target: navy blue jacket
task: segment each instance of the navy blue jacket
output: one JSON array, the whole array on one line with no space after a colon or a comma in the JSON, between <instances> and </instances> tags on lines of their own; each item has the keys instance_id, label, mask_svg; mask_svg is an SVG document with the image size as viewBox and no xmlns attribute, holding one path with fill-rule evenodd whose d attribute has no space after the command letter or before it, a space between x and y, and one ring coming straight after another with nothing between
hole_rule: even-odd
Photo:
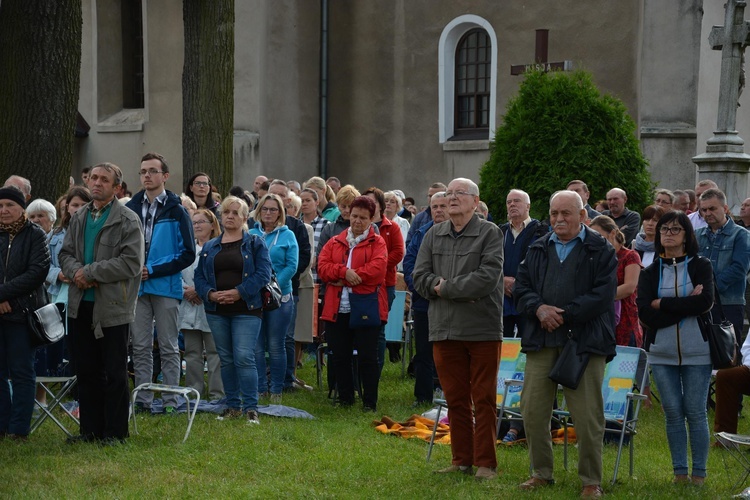
<instances>
[{"instance_id":1,"label":"navy blue jacket","mask_svg":"<svg viewBox=\"0 0 750 500\"><path fill-rule=\"evenodd\" d=\"M179 197L172 192L167 190L167 199L165 205L158 208L153 224L153 229L150 244L145 257L145 264L149 273L149 278L141 283L139 295L148 294L173 298L181 300L183 295L181 271L194 263L195 259L195 243L192 226L192 221L189 215L182 205ZM125 205L137 215L143 227L142 207L145 191L141 190Z\"/></svg>"}]
</instances>

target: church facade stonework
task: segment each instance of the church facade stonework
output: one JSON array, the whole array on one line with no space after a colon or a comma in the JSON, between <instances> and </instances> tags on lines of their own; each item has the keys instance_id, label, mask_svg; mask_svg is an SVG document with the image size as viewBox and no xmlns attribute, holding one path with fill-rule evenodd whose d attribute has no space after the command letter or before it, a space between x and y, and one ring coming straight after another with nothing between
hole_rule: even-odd
<instances>
[{"instance_id":1,"label":"church facade stonework","mask_svg":"<svg viewBox=\"0 0 750 500\"><path fill-rule=\"evenodd\" d=\"M491 0L435 0L428 2L249 0L235 3L235 182L249 189L258 174L303 181L314 175L334 176L361 187L400 188L426 205L422 195L429 183L464 176L478 180L478 171L488 157L492 129L502 124L502 115L523 77L511 75L511 65L534 63L536 28L549 29L548 61L572 61L573 67L591 72L600 89L621 99L638 126L643 151L650 162L654 182L669 189L692 187L697 177L692 158L701 153L716 124L720 54L707 47L711 25L724 23L722 3L691 0L590 3L571 1L498 2ZM123 166L127 183L136 190L138 160L145 151L160 151L172 162L171 189L178 191L191 172L181 172L181 82L183 53L182 0L140 0L140 19L122 7L124 0L84 0L83 58L79 112L91 126L88 138L78 140L76 169L105 160ZM141 22L143 104L127 108L121 97L128 77L132 31L124 25ZM477 30L488 45L473 51L488 63L461 68L461 52L457 50L471 30ZM466 102L490 115L475 132L457 128L470 114ZM750 137L750 103L738 109L737 126L741 136ZM321 71L321 45L327 44L326 73Z\"/></svg>"}]
</instances>

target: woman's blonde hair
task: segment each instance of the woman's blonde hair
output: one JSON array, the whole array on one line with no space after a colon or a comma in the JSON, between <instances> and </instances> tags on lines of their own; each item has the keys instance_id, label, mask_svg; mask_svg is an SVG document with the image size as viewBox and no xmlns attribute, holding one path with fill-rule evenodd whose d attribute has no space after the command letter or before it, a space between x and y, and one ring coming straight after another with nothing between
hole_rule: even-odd
<instances>
[{"instance_id":1,"label":"woman's blonde hair","mask_svg":"<svg viewBox=\"0 0 750 500\"><path fill-rule=\"evenodd\" d=\"M279 210L279 216L276 223L276 227L280 227L286 224L286 213L283 201L278 195L268 193L262 197L258 203L256 209L253 214L253 218L257 221L261 222L260 216L262 207L265 205L266 201L271 200L275 201L277 203Z\"/></svg>"},{"instance_id":2,"label":"woman's blonde hair","mask_svg":"<svg viewBox=\"0 0 750 500\"><path fill-rule=\"evenodd\" d=\"M361 194L352 184L348 184L342 187L341 187L336 198L336 203L338 204L351 205L355 198L359 197Z\"/></svg>"},{"instance_id":3,"label":"woman's blonde hair","mask_svg":"<svg viewBox=\"0 0 750 500\"><path fill-rule=\"evenodd\" d=\"M201 208L203 209L197 209L193 212L192 216L198 215L202 215L206 217L209 222L211 226L211 231L210 238L215 238L221 234L221 228L217 219L213 212L207 209Z\"/></svg>"},{"instance_id":4,"label":"woman's blonde hair","mask_svg":"<svg viewBox=\"0 0 750 500\"><path fill-rule=\"evenodd\" d=\"M243 227L244 230L248 230L247 221L250 215L250 210L246 202L240 198L231 195L224 198L220 206L220 211L222 214L226 211L230 210L231 205L236 204L240 206L238 212L244 220Z\"/></svg>"}]
</instances>

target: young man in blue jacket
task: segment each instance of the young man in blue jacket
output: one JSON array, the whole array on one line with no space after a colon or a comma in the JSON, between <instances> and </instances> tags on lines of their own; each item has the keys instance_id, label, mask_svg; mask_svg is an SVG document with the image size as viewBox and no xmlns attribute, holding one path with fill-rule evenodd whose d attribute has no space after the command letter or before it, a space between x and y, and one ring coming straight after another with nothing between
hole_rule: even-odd
<instances>
[{"instance_id":1,"label":"young man in blue jacket","mask_svg":"<svg viewBox=\"0 0 750 500\"><path fill-rule=\"evenodd\" d=\"M135 195L126 205L140 217L145 241L145 262L136 310L136 317L131 329L133 344L133 358L136 386L153 380L153 334L155 321L164 384L178 386L180 379L180 358L178 346L178 305L183 296L181 271L195 261L195 244L190 216L182 206L179 197L164 187L169 176L169 168L163 156L156 153L148 153L142 157L139 175L144 189ZM134 412L150 412L153 393L144 391L139 393ZM164 414L176 414L176 394L164 394Z\"/></svg>"}]
</instances>

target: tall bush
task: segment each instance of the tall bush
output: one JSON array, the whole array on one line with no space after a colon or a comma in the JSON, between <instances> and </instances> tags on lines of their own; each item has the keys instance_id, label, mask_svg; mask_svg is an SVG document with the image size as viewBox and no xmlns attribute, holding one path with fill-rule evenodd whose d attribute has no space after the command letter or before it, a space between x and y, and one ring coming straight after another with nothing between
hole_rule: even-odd
<instances>
[{"instance_id":1,"label":"tall bush","mask_svg":"<svg viewBox=\"0 0 750 500\"><path fill-rule=\"evenodd\" d=\"M579 179L586 181L591 193L590 202L604 197L609 188L620 187L628 193L628 208L639 211L651 202L653 185L647 167L648 163L640 151L634 122L629 116L623 103L614 97L600 94L590 75L582 70L570 73L558 72L552 73L532 72L525 75L517 96L509 101L502 125L496 131L490 158L480 171L480 190L482 199L487 203L496 221L506 221L505 199L509 189L516 188L529 192L532 202L532 217L543 219L548 215L550 194L564 188L570 180Z\"/></svg>"}]
</instances>

